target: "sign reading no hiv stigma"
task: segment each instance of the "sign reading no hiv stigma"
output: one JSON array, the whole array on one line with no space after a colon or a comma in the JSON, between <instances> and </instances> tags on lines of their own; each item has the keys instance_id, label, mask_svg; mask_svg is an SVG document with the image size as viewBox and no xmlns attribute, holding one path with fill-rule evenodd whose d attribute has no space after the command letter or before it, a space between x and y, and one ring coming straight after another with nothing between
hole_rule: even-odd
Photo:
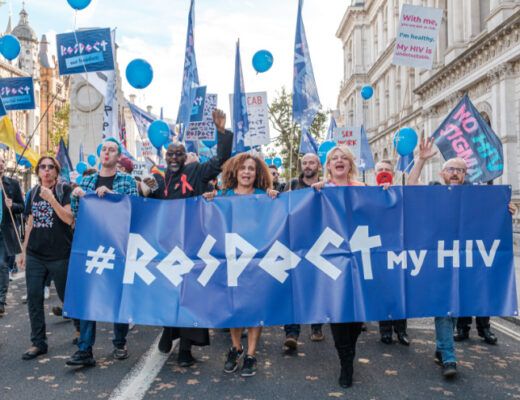
<instances>
[{"instance_id":1,"label":"sign reading no hiv stigma","mask_svg":"<svg viewBox=\"0 0 520 400\"><path fill-rule=\"evenodd\" d=\"M504 166L502 143L474 106L466 94L432 135L435 139L435 143L446 160L455 157L463 158L468 166L467 179L473 183L490 181L502 175Z\"/></svg>"}]
</instances>

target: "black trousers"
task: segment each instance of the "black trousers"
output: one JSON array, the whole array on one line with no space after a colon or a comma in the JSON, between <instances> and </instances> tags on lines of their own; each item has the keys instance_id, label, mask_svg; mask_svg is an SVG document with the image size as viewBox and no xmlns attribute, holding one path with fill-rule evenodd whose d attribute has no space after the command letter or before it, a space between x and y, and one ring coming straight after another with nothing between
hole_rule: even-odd
<instances>
[{"instance_id":1,"label":"black trousers","mask_svg":"<svg viewBox=\"0 0 520 400\"><path fill-rule=\"evenodd\" d=\"M472 321L472 317L459 317L457 320L457 328L458 330L469 331L471 327ZM479 332L484 329L489 329L490 327L490 317L476 317L476 323L477 329Z\"/></svg>"},{"instance_id":2,"label":"black trousers","mask_svg":"<svg viewBox=\"0 0 520 400\"><path fill-rule=\"evenodd\" d=\"M56 290L59 297L62 302L64 301L65 290L67 278L68 260L46 261L27 255L26 262L26 276L28 307L31 329L31 341L33 345L43 350L47 350L47 345L46 328L44 310L44 287L47 279L50 275L55 283Z\"/></svg>"},{"instance_id":3,"label":"black trousers","mask_svg":"<svg viewBox=\"0 0 520 400\"><path fill-rule=\"evenodd\" d=\"M406 333L407 321L406 319L402 319L400 320L396 320L380 321L379 324L380 335L388 334L392 335L392 327L396 334L397 333Z\"/></svg>"},{"instance_id":4,"label":"black trousers","mask_svg":"<svg viewBox=\"0 0 520 400\"><path fill-rule=\"evenodd\" d=\"M358 337L361 332L362 323L355 322L353 323L331 323L330 325L332 334L334 341L335 346L341 359L342 352L347 351L355 354L356 345Z\"/></svg>"}]
</instances>

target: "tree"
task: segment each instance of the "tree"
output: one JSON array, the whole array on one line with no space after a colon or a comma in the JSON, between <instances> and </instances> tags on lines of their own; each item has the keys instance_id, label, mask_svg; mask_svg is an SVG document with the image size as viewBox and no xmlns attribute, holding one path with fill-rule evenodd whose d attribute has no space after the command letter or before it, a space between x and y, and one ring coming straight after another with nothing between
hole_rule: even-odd
<instances>
[{"instance_id":1,"label":"tree","mask_svg":"<svg viewBox=\"0 0 520 400\"><path fill-rule=\"evenodd\" d=\"M48 153L54 156L59 145L60 140L62 137L66 145L68 145L69 116L70 112L70 105L71 104L67 103L57 111L53 116L52 125L49 135L50 148L48 149Z\"/></svg>"},{"instance_id":2,"label":"tree","mask_svg":"<svg viewBox=\"0 0 520 400\"><path fill-rule=\"evenodd\" d=\"M299 126L292 121L292 94L287 92L284 86L277 94L277 98L269 105L269 117L274 129L281 134L274 141L276 146L280 151L286 178L297 177L300 172L299 153L299 148L301 137L301 130ZM313 137L319 142L322 140L328 113L324 112L320 110L316 116L310 130ZM292 158L291 155L291 148L292 150Z\"/></svg>"}]
</instances>

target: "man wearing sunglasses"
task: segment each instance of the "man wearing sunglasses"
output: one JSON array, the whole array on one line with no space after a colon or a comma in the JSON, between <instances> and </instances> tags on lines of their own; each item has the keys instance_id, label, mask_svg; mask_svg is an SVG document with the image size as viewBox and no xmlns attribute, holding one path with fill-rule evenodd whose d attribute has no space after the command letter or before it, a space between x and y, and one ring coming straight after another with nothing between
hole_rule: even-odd
<instances>
[{"instance_id":1,"label":"man wearing sunglasses","mask_svg":"<svg viewBox=\"0 0 520 400\"><path fill-rule=\"evenodd\" d=\"M452 378L457 374L456 365L456 358L453 333L457 319L450 317L435 317L436 347L435 357L437 362L442 366L444 378ZM446 161L443 165L440 175L442 182L431 182L430 185L459 185L466 184L465 179L467 171L467 165L464 159L460 158L453 158ZM409 176L408 181L408 185L418 185L421 173L426 161L434 157L437 153L433 146L435 140L431 138L422 140L419 146L419 156ZM489 324L485 330L478 333L488 342L491 341L496 344L496 336L489 331ZM508 207L511 214L516 213L516 208L511 202ZM486 335L490 340L486 340Z\"/></svg>"},{"instance_id":2,"label":"man wearing sunglasses","mask_svg":"<svg viewBox=\"0 0 520 400\"><path fill-rule=\"evenodd\" d=\"M163 178L160 174L154 174L153 178L145 178L144 183L152 189L149 197L160 199L184 199L201 195L207 191L208 184L220 174L222 165L231 157L233 134L225 129L226 117L225 113L217 109L213 113L212 117L217 130L217 147L216 156L203 164L195 160L188 163L188 156L184 145L180 143L169 144L165 158L167 165L167 170ZM194 364L195 360L191 353L191 345L202 346L209 345L209 329L193 328L181 328L165 327L158 346L160 351L164 353L171 352L172 342L175 338L180 338L178 362L181 367L188 367Z\"/></svg>"},{"instance_id":3,"label":"man wearing sunglasses","mask_svg":"<svg viewBox=\"0 0 520 400\"><path fill-rule=\"evenodd\" d=\"M0 204L0 303L0 317L4 316L5 310L6 299L9 283L9 267L7 261L7 257L16 255L22 251L20 247L15 226L9 214L9 208L15 218L22 213L24 209L24 202L19 183L15 179L9 178L4 175L5 167L5 160L0 156L0 177L2 182Z\"/></svg>"}]
</instances>

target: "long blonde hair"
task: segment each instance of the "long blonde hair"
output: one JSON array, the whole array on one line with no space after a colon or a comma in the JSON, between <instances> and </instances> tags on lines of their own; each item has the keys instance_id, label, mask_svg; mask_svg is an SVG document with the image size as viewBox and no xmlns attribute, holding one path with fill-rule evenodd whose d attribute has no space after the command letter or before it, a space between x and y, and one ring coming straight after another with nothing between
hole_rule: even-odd
<instances>
[{"instance_id":1,"label":"long blonde hair","mask_svg":"<svg viewBox=\"0 0 520 400\"><path fill-rule=\"evenodd\" d=\"M350 167L348 174L348 178L349 182L356 180L358 175L358 170L355 161L355 156L347 146L343 145L339 145L331 149L327 154L325 166L325 177L327 181L332 181L332 177L330 171L329 166L333 153L339 152L347 157L349 161Z\"/></svg>"}]
</instances>

